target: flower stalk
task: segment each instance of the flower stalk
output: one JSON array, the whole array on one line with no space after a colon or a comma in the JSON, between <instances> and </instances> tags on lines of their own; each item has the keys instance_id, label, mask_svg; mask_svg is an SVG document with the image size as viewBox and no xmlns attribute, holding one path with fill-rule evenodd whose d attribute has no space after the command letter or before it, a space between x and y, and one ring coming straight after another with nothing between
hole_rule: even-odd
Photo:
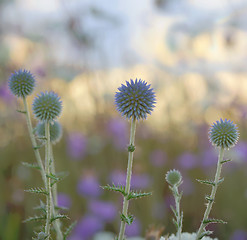
<instances>
[{"instance_id":1,"label":"flower stalk","mask_svg":"<svg viewBox=\"0 0 247 240\"><path fill-rule=\"evenodd\" d=\"M220 176L222 168L223 163L224 149L225 148L221 147L219 152L217 166L214 182L214 183L212 186L212 188L210 196L208 199L208 201L206 209L201 224L197 233L196 240L202 239L201 238L201 236L205 230L206 225L208 224L207 220L209 219L209 215L211 211L215 198L217 189L221 181L220 180Z\"/></svg>"},{"instance_id":2,"label":"flower stalk","mask_svg":"<svg viewBox=\"0 0 247 240\"><path fill-rule=\"evenodd\" d=\"M130 139L128 151L129 151L128 158L128 163L126 181L125 191L126 195L124 196L123 205L122 214L127 217L128 213L128 207L129 203L128 196L130 192L130 187L132 171L133 160L134 152L133 150L135 138L136 122L137 120L134 118L131 119L130 135ZM119 235L118 240L123 240L126 226L126 222L122 220L121 222ZM132 149L132 150L130 149L131 147Z\"/></svg>"}]
</instances>

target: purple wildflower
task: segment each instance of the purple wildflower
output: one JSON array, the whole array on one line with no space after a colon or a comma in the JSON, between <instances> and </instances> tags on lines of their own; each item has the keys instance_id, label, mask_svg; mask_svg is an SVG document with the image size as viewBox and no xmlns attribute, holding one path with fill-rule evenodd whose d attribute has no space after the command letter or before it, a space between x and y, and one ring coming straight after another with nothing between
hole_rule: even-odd
<instances>
[{"instance_id":1,"label":"purple wildflower","mask_svg":"<svg viewBox=\"0 0 247 240\"><path fill-rule=\"evenodd\" d=\"M236 230L231 237L230 240L246 240L247 238L247 232L243 230Z\"/></svg>"},{"instance_id":2,"label":"purple wildflower","mask_svg":"<svg viewBox=\"0 0 247 240\"><path fill-rule=\"evenodd\" d=\"M154 150L150 155L150 162L151 162L153 166L157 167L161 167L164 166L165 162L166 162L167 156L165 152L161 150Z\"/></svg>"},{"instance_id":3,"label":"purple wildflower","mask_svg":"<svg viewBox=\"0 0 247 240\"><path fill-rule=\"evenodd\" d=\"M139 236L141 231L141 224L140 222L136 217L131 225L127 225L126 228L126 235L129 237Z\"/></svg>"},{"instance_id":4,"label":"purple wildflower","mask_svg":"<svg viewBox=\"0 0 247 240\"><path fill-rule=\"evenodd\" d=\"M81 160L85 156L87 147L87 140L85 136L84 136L80 133L70 133L67 140L67 151L69 156L73 158L71 159L77 160Z\"/></svg>"},{"instance_id":5,"label":"purple wildflower","mask_svg":"<svg viewBox=\"0 0 247 240\"><path fill-rule=\"evenodd\" d=\"M71 200L70 196L64 193L58 193L58 206L61 207L70 208L71 204Z\"/></svg>"},{"instance_id":6,"label":"purple wildflower","mask_svg":"<svg viewBox=\"0 0 247 240\"><path fill-rule=\"evenodd\" d=\"M184 169L190 169L194 168L197 164L197 158L194 154L187 152L184 153L178 157L178 162L180 167Z\"/></svg>"}]
</instances>

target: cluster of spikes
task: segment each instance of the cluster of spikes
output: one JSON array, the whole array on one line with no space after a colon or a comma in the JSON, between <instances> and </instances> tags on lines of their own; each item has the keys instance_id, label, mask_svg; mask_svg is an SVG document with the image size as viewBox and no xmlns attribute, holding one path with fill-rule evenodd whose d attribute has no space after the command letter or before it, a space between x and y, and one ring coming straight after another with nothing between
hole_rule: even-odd
<instances>
[{"instance_id":1,"label":"cluster of spikes","mask_svg":"<svg viewBox=\"0 0 247 240\"><path fill-rule=\"evenodd\" d=\"M130 82L126 81L126 85L122 84L118 89L119 90L115 95L115 101L117 108L117 109L122 115L129 119L133 118L138 120L143 119L143 120L147 118L147 114L151 114L152 111L155 106L156 100L155 94L152 88L143 80L139 79L134 81L131 78Z\"/></svg>"}]
</instances>

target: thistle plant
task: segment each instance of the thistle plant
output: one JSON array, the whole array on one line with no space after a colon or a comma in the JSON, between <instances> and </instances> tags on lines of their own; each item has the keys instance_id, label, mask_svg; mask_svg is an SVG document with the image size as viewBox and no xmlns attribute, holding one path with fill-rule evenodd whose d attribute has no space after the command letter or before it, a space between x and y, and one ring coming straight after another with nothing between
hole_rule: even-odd
<instances>
[{"instance_id":1,"label":"thistle plant","mask_svg":"<svg viewBox=\"0 0 247 240\"><path fill-rule=\"evenodd\" d=\"M239 132L237 126L231 121L226 119L224 120L220 119L220 121L216 121L211 127L209 133L209 139L213 146L218 147L219 151L217 166L216 172L215 176L214 181L202 180L197 180L201 183L206 184L211 186L212 188L210 196L206 196L205 198L207 202L206 206L207 206L200 226L196 236L196 240L202 239L203 237L212 233L211 231L207 231L205 228L208 224L213 223L227 223L222 220L210 218L209 217L215 198L217 189L220 183L222 183L224 179L220 177L223 164L229 162L230 160L223 160L225 150L234 147L238 140L239 136Z\"/></svg>"},{"instance_id":2,"label":"thistle plant","mask_svg":"<svg viewBox=\"0 0 247 240\"><path fill-rule=\"evenodd\" d=\"M25 166L34 168L40 171L43 180L44 188L32 188L26 191L31 193L42 194L46 196L46 205L41 201L40 205L34 209L42 210L43 215L28 218L25 222L32 221L45 220L45 225L40 232L38 232L35 239L51 239L51 225L54 224L57 240L62 240L67 238L74 224L68 227L64 233L62 234L60 220L62 218L67 218L67 215L62 215L57 212L57 196L56 183L61 180L61 177L56 174L51 144L57 142L62 133L60 124L54 121L58 118L62 110L62 103L59 96L53 92L48 92L42 93L35 98L33 102L33 111L35 116L40 122L35 129L38 135L38 139L44 144L38 145L37 143L34 129L33 129L29 110L27 104L27 96L31 95L35 86L35 78L28 70L19 70L11 75L9 79L9 87L12 93L23 100L24 110L18 110L18 112L25 114L27 123L28 130L38 165L27 163L23 163ZM42 161L40 153L40 148L45 144L45 163Z\"/></svg>"},{"instance_id":3,"label":"thistle plant","mask_svg":"<svg viewBox=\"0 0 247 240\"><path fill-rule=\"evenodd\" d=\"M166 180L170 186L169 187L171 190L173 194L175 201L175 210L171 205L171 208L175 216L175 220L174 218L173 221L175 225L177 230L177 234L176 235L178 240L181 240L182 228L183 214L184 213L180 212L180 201L182 196L182 192L180 193L179 194L178 188L182 183L182 178L181 173L177 170L174 169L167 172L166 176Z\"/></svg>"},{"instance_id":4,"label":"thistle plant","mask_svg":"<svg viewBox=\"0 0 247 240\"><path fill-rule=\"evenodd\" d=\"M151 195L151 193L137 192L131 191L130 186L132 171L134 151L135 151L135 137L136 127L137 121L146 119L148 114L151 114L155 106L156 100L155 94L152 88L144 81L140 79L133 81L131 78L130 82L126 81L126 85L122 84L119 88L115 95L115 103L118 111L124 116L131 122L130 129L130 139L128 149L128 160L126 182L125 186L109 186L109 185L102 188L114 191L119 192L123 195L123 207L121 215L121 222L118 240L123 240L125 232L126 224L131 224L133 221L133 215L128 213L129 200Z\"/></svg>"}]
</instances>

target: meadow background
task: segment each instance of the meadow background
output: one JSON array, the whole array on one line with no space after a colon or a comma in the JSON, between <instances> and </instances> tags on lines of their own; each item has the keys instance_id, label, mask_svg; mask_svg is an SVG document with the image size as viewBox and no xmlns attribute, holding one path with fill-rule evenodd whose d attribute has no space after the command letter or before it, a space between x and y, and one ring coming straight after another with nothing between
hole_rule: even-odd
<instances>
[{"instance_id":1,"label":"meadow background","mask_svg":"<svg viewBox=\"0 0 247 240\"><path fill-rule=\"evenodd\" d=\"M114 105L114 95L118 87L127 80L139 78L151 83L157 95L157 105L152 115L147 120L138 122L132 188L153 192L153 196L130 202L130 212L136 216L134 223L126 231L128 236L145 235L150 226L165 227L164 233L176 232L172 222L172 213L169 207L173 200L165 179L165 173L170 169L176 168L181 171L184 180L181 189L184 193L182 200L182 208L184 212L184 231L193 232L198 228L204 211L204 196L210 192L210 188L198 183L195 179L208 179L214 176L218 152L209 144L207 135L210 124L220 118L233 120L240 128L240 140L236 147L231 150L226 155L234 160L223 167L223 176L225 180L218 190L212 216L228 221L227 225L210 225L214 232L220 239L247 240L247 33L247 0L206 0L124 0L90 0L0 0L0 7L0 240L22 240L31 239L36 225L21 223L25 218L34 215L33 207L40 203L37 197L23 191L28 188L41 186L41 177L39 173L23 166L20 162L36 162L27 131L24 116L15 110L23 108L21 104L8 90L7 81L12 72L21 68L29 69L36 77L37 87L33 96L28 98L30 106L35 95L41 91L52 90L59 94L63 102L63 111L60 121L63 127L63 139L54 148L57 171L66 171L70 174L64 181L58 184L60 206L68 207L71 220L79 221L71 236L70 240L92 240L94 234L103 230L117 233L119 229L119 214L122 204L122 197L115 193L103 191L99 186L114 183L125 183L125 174L127 163L127 149L129 134L129 122L120 116Z\"/></svg>"}]
</instances>

